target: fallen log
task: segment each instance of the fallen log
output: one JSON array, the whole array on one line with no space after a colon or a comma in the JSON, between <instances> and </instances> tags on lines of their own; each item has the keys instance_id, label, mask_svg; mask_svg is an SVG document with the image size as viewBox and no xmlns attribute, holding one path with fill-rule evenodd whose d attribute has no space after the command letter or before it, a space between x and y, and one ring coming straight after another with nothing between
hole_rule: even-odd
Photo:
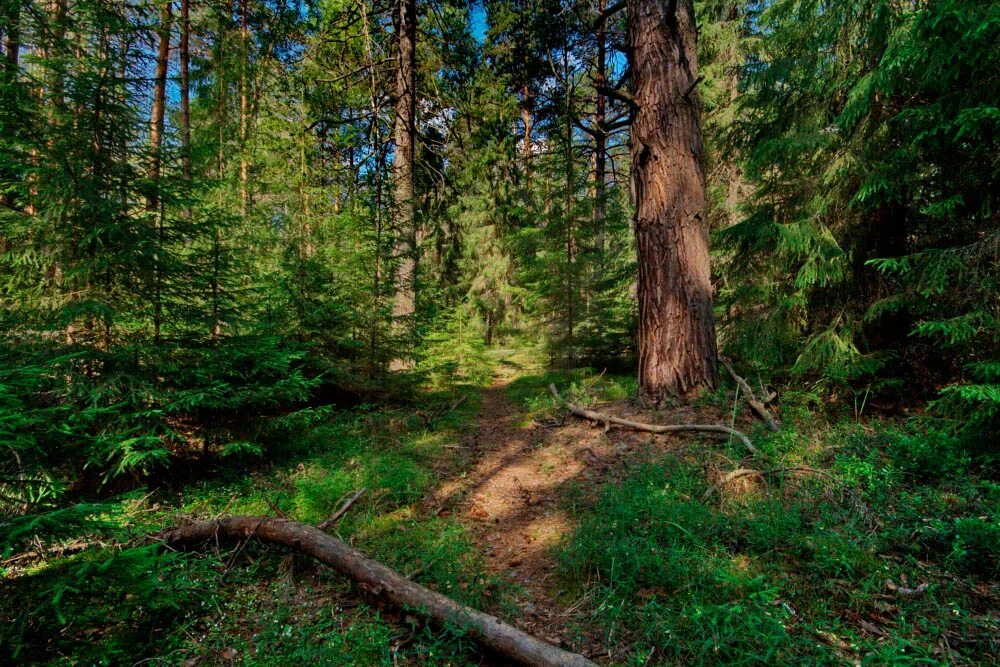
<instances>
[{"instance_id":1,"label":"fallen log","mask_svg":"<svg viewBox=\"0 0 1000 667\"><path fill-rule=\"evenodd\" d=\"M735 429L720 425L683 424L665 425L646 424L625 419L586 409L569 402L560 395L554 384L550 384L549 388L551 392L571 413L579 417L600 423L617 425L640 431L655 433L688 432L693 431L723 434L738 438L751 454L757 455L757 451L748 436Z\"/></svg>"},{"instance_id":2,"label":"fallen log","mask_svg":"<svg viewBox=\"0 0 1000 667\"><path fill-rule=\"evenodd\" d=\"M235 516L166 530L155 537L171 547L187 547L221 539L257 539L263 542L285 546L312 557L357 582L363 589L396 605L419 611L440 624L462 628L482 644L508 659L533 667L597 667L595 663L580 655L566 651L536 638L493 616L464 605L414 582L341 541L312 526L285 519L270 517Z\"/></svg>"},{"instance_id":3,"label":"fallen log","mask_svg":"<svg viewBox=\"0 0 1000 667\"><path fill-rule=\"evenodd\" d=\"M724 358L720 358L720 360L726 370L743 392L745 398L751 409L758 417L764 421L767 428L773 432L777 432L781 429L778 424L766 407L764 403L758 400L749 384L743 378L737 374L729 362Z\"/></svg>"}]
</instances>

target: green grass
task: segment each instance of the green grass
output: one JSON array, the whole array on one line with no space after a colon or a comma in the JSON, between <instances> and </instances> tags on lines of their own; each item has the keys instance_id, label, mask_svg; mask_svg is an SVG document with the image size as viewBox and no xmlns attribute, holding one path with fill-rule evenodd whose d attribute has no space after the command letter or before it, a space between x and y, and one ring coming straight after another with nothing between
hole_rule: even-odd
<instances>
[{"instance_id":1,"label":"green grass","mask_svg":"<svg viewBox=\"0 0 1000 667\"><path fill-rule=\"evenodd\" d=\"M335 655L337 665L393 665L395 659L414 664L464 664L472 659L470 642L455 632L431 631L419 615L375 609L361 603L343 578L308 561L262 545L246 544L198 554L162 554L156 546L138 549L109 547L45 561L7 574L0 609L0 656L15 656L19 664L129 664L155 655L174 665L196 657L206 664L329 664ZM474 421L480 390L466 385L470 400L426 426L427 406L452 402L451 392L421 396L420 407L387 409L368 406L303 421L269 444L265 457L252 461L234 459L175 489L135 493L107 504L105 540L126 544L142 535L191 520L229 514L277 514L314 524L330 516L346 494L364 486L369 490L337 527L338 534L379 560L448 595L475 605L503 598L503 587L483 576L480 561L457 521L417 516L407 507L432 488L443 471L454 470L454 443Z\"/></svg>"},{"instance_id":2,"label":"green grass","mask_svg":"<svg viewBox=\"0 0 1000 667\"><path fill-rule=\"evenodd\" d=\"M733 467L744 450L696 437L675 454L649 459L649 451L623 466L597 490L577 480L566 488L561 505L579 524L557 549L558 571L566 600L585 600L583 614L566 633L594 635L620 665L675 664L986 664L1000 654L997 578L1000 574L1000 487L993 474L949 442L897 424L831 418L809 395L785 395L780 434L752 431L761 456L743 463L764 470L808 466L821 474L773 474L746 494L711 494L706 465ZM480 659L471 641L453 629L430 628L417 613L368 605L344 578L300 556L253 543L188 554L162 553L155 547L94 549L7 573L0 608L0 663L17 650L18 664L130 664L153 655L172 665L196 657L206 664L465 665ZM465 387L471 399L427 428L425 405L450 401L453 394L429 394L415 407L357 409L293 420L248 473L245 460L233 461L173 489L133 493L107 505L102 540L123 542L172 524L224 514L281 514L312 524L329 517L345 495L363 486L370 490L337 527L338 534L379 560L437 590L477 607L515 616L511 584L484 577L483 559L456 520L415 515L410 505L461 464L453 445L472 424L480 401L478 388ZM542 373L516 350L490 353L516 375L505 391L528 418L558 409L546 386L555 382L564 396L583 404L631 398L636 390L634 378L602 375L589 370ZM698 398L700 406L731 411L732 397L725 388ZM927 584L919 595L899 595L887 583L912 589Z\"/></svg>"},{"instance_id":3,"label":"green grass","mask_svg":"<svg viewBox=\"0 0 1000 667\"><path fill-rule=\"evenodd\" d=\"M709 488L701 461L694 457L670 456L629 469L621 482L608 483L596 504L576 506L581 526L560 551L561 571L567 585L592 601L587 624L600 629L604 645L624 664L920 664L984 664L996 659L1000 650L996 578L1000 546L996 484L965 471L936 477L915 476L908 446L916 436L889 429L875 436L855 425L779 434L762 450L781 454L781 461L830 462L829 473L796 482L773 480L764 489L739 497L704 496ZM911 588L928 584L920 595L902 596L889 589L889 582Z\"/></svg>"}]
</instances>

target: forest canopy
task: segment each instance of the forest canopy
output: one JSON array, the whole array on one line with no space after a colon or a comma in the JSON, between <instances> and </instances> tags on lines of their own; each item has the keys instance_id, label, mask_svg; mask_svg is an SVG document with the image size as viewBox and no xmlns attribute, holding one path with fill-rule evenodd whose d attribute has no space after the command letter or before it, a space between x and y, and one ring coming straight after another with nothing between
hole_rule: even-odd
<instances>
[{"instance_id":1,"label":"forest canopy","mask_svg":"<svg viewBox=\"0 0 1000 667\"><path fill-rule=\"evenodd\" d=\"M117 664L158 656L170 663L480 664L479 649L459 632L352 602L336 625L288 600L267 609L291 621L246 620L255 576L277 587L287 573L299 589L345 601L349 591L246 544L211 559L168 549L148 535L199 519L259 513L318 525L350 497L338 534L432 588L602 663L986 664L1000 655L1000 3L985 0L3 0L0 2L0 663ZM529 582L503 579L529 557L492 565L488 527L465 487L455 510L439 495L532 429L534 443L554 443L559 429L580 429L564 455L605 476L518 450L528 466L573 470L558 491L524 491L527 505L571 509ZM623 415L627 421L712 425L740 433L721 444L711 431L650 435L646 450L622 423L601 433L568 418L554 381L578 410ZM231 574L244 548L254 555L248 572ZM319 636L313 653L287 637Z\"/></svg>"}]
</instances>

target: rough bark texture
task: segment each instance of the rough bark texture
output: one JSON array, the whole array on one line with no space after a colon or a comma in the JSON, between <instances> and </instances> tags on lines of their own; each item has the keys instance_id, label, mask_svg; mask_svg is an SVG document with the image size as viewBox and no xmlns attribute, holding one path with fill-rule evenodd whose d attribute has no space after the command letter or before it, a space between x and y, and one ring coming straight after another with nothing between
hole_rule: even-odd
<instances>
[{"instance_id":1,"label":"rough bark texture","mask_svg":"<svg viewBox=\"0 0 1000 667\"><path fill-rule=\"evenodd\" d=\"M416 269L416 242L414 192L414 164L416 129L415 119L416 33L416 13L415 0L398 0L395 22L398 37L397 54L394 135L393 195L394 199L396 239L395 254L399 259L396 271L395 295L392 314L400 333L408 333L414 326L415 302L414 281Z\"/></svg>"},{"instance_id":2,"label":"rough bark texture","mask_svg":"<svg viewBox=\"0 0 1000 667\"><path fill-rule=\"evenodd\" d=\"M483 644L503 656L520 664L542 667L574 667L595 666L593 662L580 655L568 652L528 635L498 618L464 605L413 582L341 541L311 526L279 518L238 516L195 524L165 531L157 537L167 544L176 547L194 545L218 539L255 539L289 547L312 557L354 580L372 595L380 596L395 604L420 611L439 623L459 626Z\"/></svg>"},{"instance_id":3,"label":"rough bark texture","mask_svg":"<svg viewBox=\"0 0 1000 667\"><path fill-rule=\"evenodd\" d=\"M714 388L718 381L704 188L702 136L699 119L700 103L697 90L696 33L692 0L628 0L628 16L635 109L632 124L632 153L638 269L639 328L638 334L640 391L645 401L658 402L669 396L687 397L703 388Z\"/></svg>"}]
</instances>

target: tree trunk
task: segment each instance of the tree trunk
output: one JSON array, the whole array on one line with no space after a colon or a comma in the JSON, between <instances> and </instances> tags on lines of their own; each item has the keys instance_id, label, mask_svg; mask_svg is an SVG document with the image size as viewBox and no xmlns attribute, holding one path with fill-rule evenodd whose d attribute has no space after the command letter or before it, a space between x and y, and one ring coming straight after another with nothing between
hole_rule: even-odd
<instances>
[{"instance_id":1,"label":"tree trunk","mask_svg":"<svg viewBox=\"0 0 1000 667\"><path fill-rule=\"evenodd\" d=\"M249 176L249 162L247 154L247 147L249 116L249 92L248 88L249 52L248 7L248 0L240 0L240 122L239 129L240 151L240 163L239 167L241 219L246 220L250 205Z\"/></svg>"},{"instance_id":2,"label":"tree trunk","mask_svg":"<svg viewBox=\"0 0 1000 667\"><path fill-rule=\"evenodd\" d=\"M523 126L523 157L524 163L525 185L526 189L530 188L532 153L532 131L533 123L532 114L533 98L529 84L524 84L522 90L522 95L521 114Z\"/></svg>"},{"instance_id":3,"label":"tree trunk","mask_svg":"<svg viewBox=\"0 0 1000 667\"><path fill-rule=\"evenodd\" d=\"M261 541L285 546L314 558L353 580L365 591L401 607L415 610L446 626L454 626L466 631L479 642L515 663L537 667L595 667L594 663L583 656L566 651L535 638L493 616L464 605L412 581L382 564L369 558L349 545L315 527L284 519L265 517L237 516L214 521L208 521L165 531L156 538L173 547L191 546L220 539L239 540L255 538Z\"/></svg>"},{"instance_id":4,"label":"tree trunk","mask_svg":"<svg viewBox=\"0 0 1000 667\"><path fill-rule=\"evenodd\" d=\"M594 124L596 131L594 135L593 190L593 221L599 273L603 268L604 242L604 223L606 215L606 146L607 142L606 117L606 96L600 92L596 92ZM607 86L607 46L606 19L601 19L597 26L596 33L597 47L595 73L595 85L599 90ZM598 12L602 15L606 8L606 0L598 0Z\"/></svg>"},{"instance_id":5,"label":"tree trunk","mask_svg":"<svg viewBox=\"0 0 1000 667\"><path fill-rule=\"evenodd\" d=\"M147 211L155 211L159 201L158 191L162 165L161 152L163 140L170 35L170 27L172 16L172 0L162 0L160 22L157 30L158 46L154 82L154 92L151 111L150 124L150 157L148 175L153 189L147 197Z\"/></svg>"},{"instance_id":6,"label":"tree trunk","mask_svg":"<svg viewBox=\"0 0 1000 667\"><path fill-rule=\"evenodd\" d=\"M718 378L704 186L700 101L697 90L696 29L692 0L628 0L629 37L635 104L631 143L638 270L639 327L638 333L640 393L646 401L657 403L669 396L688 397L702 388L715 388Z\"/></svg>"},{"instance_id":7,"label":"tree trunk","mask_svg":"<svg viewBox=\"0 0 1000 667\"><path fill-rule=\"evenodd\" d=\"M12 83L16 78L19 66L20 42L20 5L14 2L12 7L5 9L2 17L5 21L3 38L5 60L4 69L7 80Z\"/></svg>"},{"instance_id":8,"label":"tree trunk","mask_svg":"<svg viewBox=\"0 0 1000 667\"><path fill-rule=\"evenodd\" d=\"M216 175L218 183L219 208L223 208L225 193L224 183L226 176L225 139L226 96L224 51L226 42L226 35L231 7L226 0L222 5L219 15L218 33L214 56L216 63L217 94L216 119L218 138L216 161ZM218 220L213 219L212 248L212 267L210 284L211 300L211 334L214 339L220 337L222 332L221 293L221 237Z\"/></svg>"},{"instance_id":9,"label":"tree trunk","mask_svg":"<svg viewBox=\"0 0 1000 667\"><path fill-rule=\"evenodd\" d=\"M565 224L566 270L566 297L567 333L566 346L568 366L572 367L575 363L575 330L576 308L575 279L576 249L574 219L574 184L572 105L571 89L567 83L565 106L565 130L566 134L565 157L565 173L566 183L564 220ZM564 52L564 73L568 83L571 75L567 48Z\"/></svg>"},{"instance_id":10,"label":"tree trunk","mask_svg":"<svg viewBox=\"0 0 1000 667\"><path fill-rule=\"evenodd\" d=\"M157 32L159 41L154 82L154 91L150 122L150 152L149 175L151 191L147 197L146 208L156 216L156 226L158 246L153 258L153 310L154 341L159 341L163 317L160 255L163 243L163 215L160 204L160 185L162 166L162 158L161 154L164 130L164 123L172 13L172 0L162 0L161 16Z\"/></svg>"},{"instance_id":11,"label":"tree trunk","mask_svg":"<svg viewBox=\"0 0 1000 667\"><path fill-rule=\"evenodd\" d=\"M182 158L182 171L185 182L190 183L192 175L190 102L190 78L189 74L190 56L190 0L181 0L180 10L181 18L179 49L180 89L180 114ZM186 213L190 218L190 209Z\"/></svg>"},{"instance_id":12,"label":"tree trunk","mask_svg":"<svg viewBox=\"0 0 1000 667\"><path fill-rule=\"evenodd\" d=\"M395 21L397 40L397 71L395 103L393 183L395 242L395 255L398 261L395 279L395 295L392 311L393 326L399 334L410 335L414 330L415 308L416 238L414 196L414 164L416 129L415 119L416 37L416 0L398 0ZM405 366L405 362L398 360L393 365L398 368Z\"/></svg>"},{"instance_id":13,"label":"tree trunk","mask_svg":"<svg viewBox=\"0 0 1000 667\"><path fill-rule=\"evenodd\" d=\"M4 54L3 77L3 82L6 87L5 94L11 95L14 100L16 95L14 87L18 80L20 47L20 6L16 3L12 6L4 9L0 16L4 20L3 47ZM0 192L0 206L13 208L16 204L14 195ZM4 165L0 170L5 180L11 178L11 171ZM0 247L5 247L7 243L0 237Z\"/></svg>"}]
</instances>

